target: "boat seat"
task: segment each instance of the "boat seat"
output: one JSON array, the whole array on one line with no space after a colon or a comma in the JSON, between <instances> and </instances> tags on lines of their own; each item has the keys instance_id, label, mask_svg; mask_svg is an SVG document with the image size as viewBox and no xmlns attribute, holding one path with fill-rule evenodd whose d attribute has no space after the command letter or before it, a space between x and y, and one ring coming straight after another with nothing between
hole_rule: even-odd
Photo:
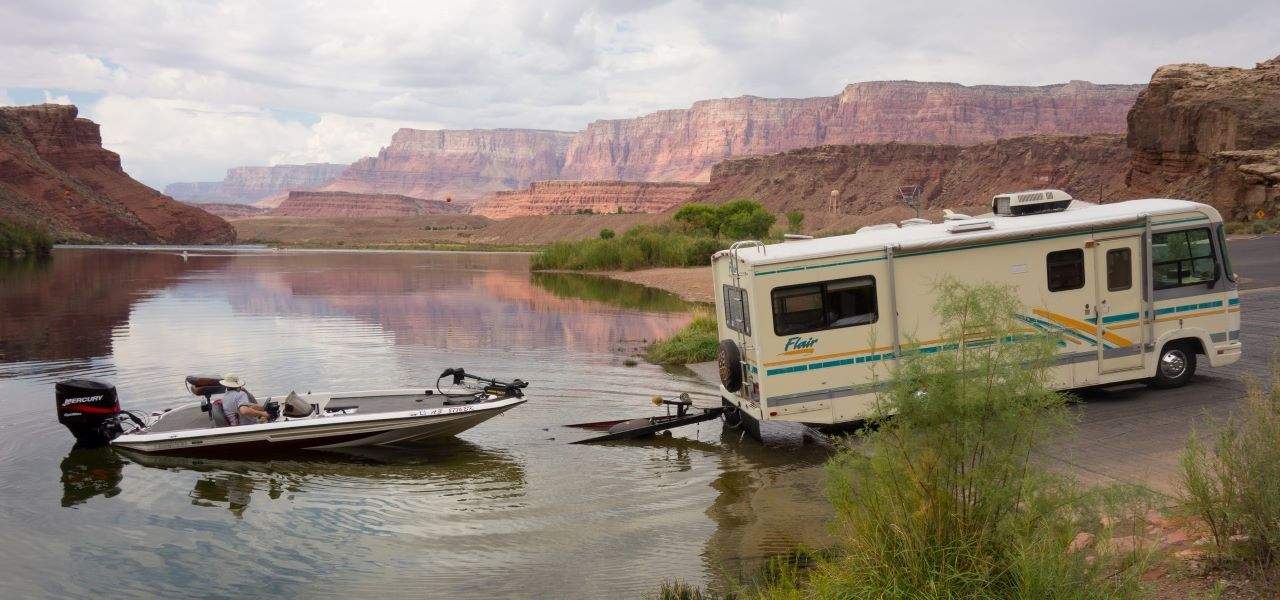
<instances>
[{"instance_id":1,"label":"boat seat","mask_svg":"<svg viewBox=\"0 0 1280 600\"><path fill-rule=\"evenodd\" d=\"M313 405L301 399L295 391L291 391L282 403L282 408L284 416L289 417L304 417L311 414L316 409Z\"/></svg>"}]
</instances>

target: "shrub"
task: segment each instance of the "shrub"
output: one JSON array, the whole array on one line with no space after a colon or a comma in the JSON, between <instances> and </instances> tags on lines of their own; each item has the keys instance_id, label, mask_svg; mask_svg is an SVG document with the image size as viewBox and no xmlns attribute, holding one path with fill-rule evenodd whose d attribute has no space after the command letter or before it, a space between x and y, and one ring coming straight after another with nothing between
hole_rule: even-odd
<instances>
[{"instance_id":1,"label":"shrub","mask_svg":"<svg viewBox=\"0 0 1280 600\"><path fill-rule=\"evenodd\" d=\"M786 214L787 222L787 230L789 233L798 234L802 232L803 221L805 216L803 212L797 211L791 211Z\"/></svg>"},{"instance_id":2,"label":"shrub","mask_svg":"<svg viewBox=\"0 0 1280 600\"><path fill-rule=\"evenodd\" d=\"M657 364L684 364L709 361L716 358L718 335L716 318L709 314L699 314L689 324L669 338L653 343L648 349L646 357L651 362Z\"/></svg>"},{"instance_id":3,"label":"shrub","mask_svg":"<svg viewBox=\"0 0 1280 600\"><path fill-rule=\"evenodd\" d=\"M1244 406L1232 416L1217 435L1211 452L1193 434L1182 457L1181 504L1186 511L1203 522L1209 530L1220 558L1245 560L1273 568L1280 559L1280 385L1280 354L1275 354L1271 363L1271 389L1267 392L1257 380L1249 382Z\"/></svg>"},{"instance_id":4,"label":"shrub","mask_svg":"<svg viewBox=\"0 0 1280 600\"><path fill-rule=\"evenodd\" d=\"M569 242L559 242L547 246L533 258L532 265L534 269L599 270L631 270L649 267L674 267L701 266L709 264L711 255L724 247L723 243L704 235L692 235L673 231L667 227L642 226L633 228L618 236Z\"/></svg>"},{"instance_id":5,"label":"shrub","mask_svg":"<svg viewBox=\"0 0 1280 600\"><path fill-rule=\"evenodd\" d=\"M53 241L48 232L42 228L7 222L0 222L0 256L24 255L31 256L46 256L51 252Z\"/></svg>"},{"instance_id":6,"label":"shrub","mask_svg":"<svg viewBox=\"0 0 1280 600\"><path fill-rule=\"evenodd\" d=\"M1068 549L1075 534L1087 527L1094 509L1068 480L1054 477L1032 458L1038 447L1069 427L1065 397L1048 389L1048 369L1056 349L1056 339L1028 334L1014 315L1020 308L1010 288L986 284L970 285L945 280L938 288L936 311L944 327L941 344L949 351L924 353L908 345L878 399L872 426L828 463L829 494L837 515L835 555L788 589L763 590L763 597L882 598L1105 598L1134 596L1138 591L1136 566L1100 553L1090 560Z\"/></svg>"},{"instance_id":7,"label":"shrub","mask_svg":"<svg viewBox=\"0 0 1280 600\"><path fill-rule=\"evenodd\" d=\"M672 218L677 222L683 224L687 231L704 234L714 238L723 237L734 239L763 239L777 218L757 202L749 199L738 199L724 204L715 206L701 203L693 203L682 206Z\"/></svg>"},{"instance_id":8,"label":"shrub","mask_svg":"<svg viewBox=\"0 0 1280 600\"><path fill-rule=\"evenodd\" d=\"M599 238L606 240L611 239L615 237L615 233L612 229L606 228L599 231Z\"/></svg>"}]
</instances>

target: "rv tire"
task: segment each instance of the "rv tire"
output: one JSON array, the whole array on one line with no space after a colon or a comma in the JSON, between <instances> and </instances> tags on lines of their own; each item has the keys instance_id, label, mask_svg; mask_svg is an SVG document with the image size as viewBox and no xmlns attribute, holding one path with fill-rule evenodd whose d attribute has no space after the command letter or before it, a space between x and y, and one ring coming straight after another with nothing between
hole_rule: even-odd
<instances>
[{"instance_id":1,"label":"rv tire","mask_svg":"<svg viewBox=\"0 0 1280 600\"><path fill-rule=\"evenodd\" d=\"M736 343L729 339L723 339L718 343L717 355L718 369L721 382L725 389L730 392L736 392L742 387L743 379L741 353Z\"/></svg>"},{"instance_id":2,"label":"rv tire","mask_svg":"<svg viewBox=\"0 0 1280 600\"><path fill-rule=\"evenodd\" d=\"M1153 387L1164 389L1174 388L1183 386L1194 375L1196 368L1196 351L1192 346L1184 341L1175 341L1166 344L1157 359L1154 377L1149 380L1149 384Z\"/></svg>"}]
</instances>

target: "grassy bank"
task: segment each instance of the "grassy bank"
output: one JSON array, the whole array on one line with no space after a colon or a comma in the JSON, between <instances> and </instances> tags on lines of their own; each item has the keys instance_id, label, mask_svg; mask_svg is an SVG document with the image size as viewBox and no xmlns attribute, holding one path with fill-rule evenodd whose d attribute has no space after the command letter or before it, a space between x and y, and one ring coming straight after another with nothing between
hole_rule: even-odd
<instances>
[{"instance_id":1,"label":"grassy bank","mask_svg":"<svg viewBox=\"0 0 1280 600\"><path fill-rule=\"evenodd\" d=\"M1270 219L1256 220L1246 222L1242 221L1230 221L1225 223L1226 233L1236 235L1259 234L1268 234L1280 231L1280 217Z\"/></svg>"},{"instance_id":2,"label":"grassy bank","mask_svg":"<svg viewBox=\"0 0 1280 600\"><path fill-rule=\"evenodd\" d=\"M656 364L685 364L715 360L717 351L717 322L713 315L707 313L697 314L689 324L669 338L655 342L647 349L646 359Z\"/></svg>"},{"instance_id":3,"label":"grassy bank","mask_svg":"<svg viewBox=\"0 0 1280 600\"><path fill-rule=\"evenodd\" d=\"M46 230L14 223L0 222L0 256L47 256L52 250L53 240Z\"/></svg>"},{"instance_id":4,"label":"grassy bank","mask_svg":"<svg viewBox=\"0 0 1280 600\"><path fill-rule=\"evenodd\" d=\"M599 271L620 270L630 271L643 268L703 266L709 264L711 255L739 239L765 239L777 218L753 200L741 199L721 205L686 204L666 223L633 227L618 235L611 229L602 229L596 239L553 243L536 256L532 264L535 269L591 270Z\"/></svg>"}]
</instances>

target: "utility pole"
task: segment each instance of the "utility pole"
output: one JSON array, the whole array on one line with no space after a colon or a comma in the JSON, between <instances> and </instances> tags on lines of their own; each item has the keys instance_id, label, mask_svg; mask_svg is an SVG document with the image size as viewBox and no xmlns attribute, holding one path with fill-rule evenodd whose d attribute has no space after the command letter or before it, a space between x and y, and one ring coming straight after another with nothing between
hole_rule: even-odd
<instances>
[{"instance_id":1,"label":"utility pole","mask_svg":"<svg viewBox=\"0 0 1280 600\"><path fill-rule=\"evenodd\" d=\"M898 200L915 210L915 218L920 219L920 207L919 203L920 185L913 185L911 186L899 186L898 191Z\"/></svg>"}]
</instances>

